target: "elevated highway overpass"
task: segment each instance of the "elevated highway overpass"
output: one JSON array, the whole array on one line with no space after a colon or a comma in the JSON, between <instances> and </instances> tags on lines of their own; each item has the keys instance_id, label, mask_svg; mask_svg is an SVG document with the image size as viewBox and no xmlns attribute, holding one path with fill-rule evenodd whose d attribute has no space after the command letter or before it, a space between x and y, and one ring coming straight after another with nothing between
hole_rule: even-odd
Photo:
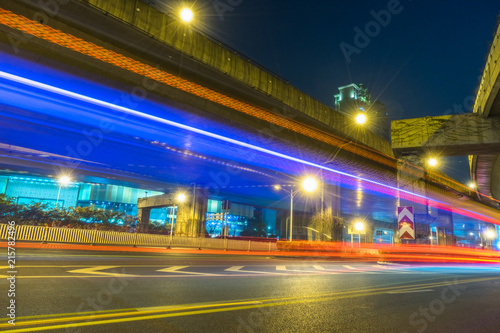
<instances>
[{"instance_id":1,"label":"elevated highway overpass","mask_svg":"<svg viewBox=\"0 0 500 333\"><path fill-rule=\"evenodd\" d=\"M478 88L472 113L410 119L395 121L392 125L392 146L397 156L412 155L427 156L431 155L440 156L469 155L471 171L471 177L481 195L481 200L497 207L499 206L500 192L500 93L500 24L494 36L485 65L480 84Z\"/></svg>"}]
</instances>

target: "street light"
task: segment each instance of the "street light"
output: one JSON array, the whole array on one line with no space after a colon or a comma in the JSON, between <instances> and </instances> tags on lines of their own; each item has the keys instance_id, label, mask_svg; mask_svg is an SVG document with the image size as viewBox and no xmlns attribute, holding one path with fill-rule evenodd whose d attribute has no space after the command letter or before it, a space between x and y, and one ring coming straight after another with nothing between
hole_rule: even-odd
<instances>
[{"instance_id":1,"label":"street light","mask_svg":"<svg viewBox=\"0 0 500 333\"><path fill-rule=\"evenodd\" d=\"M344 147L350 144L357 144L353 141L347 141L338 146L338 147L335 153L332 158L331 157L328 161L321 163L324 165L334 162L337 156ZM367 117L365 113L361 111L355 118L355 122L359 125L363 125L367 122ZM322 186L321 192L322 190L321 197L321 209L323 212L324 202L324 183ZM323 182L323 169L321 169L321 179Z\"/></svg>"},{"instance_id":2,"label":"street light","mask_svg":"<svg viewBox=\"0 0 500 333\"><path fill-rule=\"evenodd\" d=\"M429 166L434 167L438 165L438 160L435 158L429 158L427 162Z\"/></svg>"},{"instance_id":3,"label":"street light","mask_svg":"<svg viewBox=\"0 0 500 333\"><path fill-rule=\"evenodd\" d=\"M191 9L187 8L183 8L180 13L180 16L181 18L184 22L188 23L193 20L194 15Z\"/></svg>"},{"instance_id":4,"label":"street light","mask_svg":"<svg viewBox=\"0 0 500 333\"><path fill-rule=\"evenodd\" d=\"M361 247L361 233L364 231L365 227L364 223L362 222L356 222L354 226L355 230L358 231L358 235L359 247Z\"/></svg>"},{"instance_id":5,"label":"street light","mask_svg":"<svg viewBox=\"0 0 500 333\"><path fill-rule=\"evenodd\" d=\"M308 192L313 192L317 187L317 182L314 178L308 177L302 182L302 186L305 191Z\"/></svg>"},{"instance_id":6,"label":"street light","mask_svg":"<svg viewBox=\"0 0 500 333\"><path fill-rule=\"evenodd\" d=\"M70 177L66 175L63 175L58 178L59 186L56 202L56 208L58 208L58 201L60 196L61 188L64 185L68 185L71 181Z\"/></svg>"},{"instance_id":7,"label":"street light","mask_svg":"<svg viewBox=\"0 0 500 333\"><path fill-rule=\"evenodd\" d=\"M365 113L360 113L356 115L355 119L356 123L361 125L363 124L367 121L367 117Z\"/></svg>"},{"instance_id":8,"label":"street light","mask_svg":"<svg viewBox=\"0 0 500 333\"><path fill-rule=\"evenodd\" d=\"M489 229L484 232L485 237L486 237L485 241L485 245L488 246L488 239L490 242L490 246L492 246L493 240L496 236L495 232L493 230Z\"/></svg>"},{"instance_id":9,"label":"street light","mask_svg":"<svg viewBox=\"0 0 500 333\"><path fill-rule=\"evenodd\" d=\"M495 234L494 231L490 230L488 230L485 232L485 236L490 239L491 239L495 238Z\"/></svg>"},{"instance_id":10,"label":"street light","mask_svg":"<svg viewBox=\"0 0 500 333\"><path fill-rule=\"evenodd\" d=\"M170 243L169 248L171 244L172 243L174 227L174 216L176 215L175 210L176 212L176 204L177 202L182 203L186 200L187 196L183 193L178 193L174 201L173 209L171 219L170 241Z\"/></svg>"},{"instance_id":11,"label":"street light","mask_svg":"<svg viewBox=\"0 0 500 333\"><path fill-rule=\"evenodd\" d=\"M284 189L279 185L274 185L273 187L277 190L283 189L286 193L290 195L290 237L289 241L292 241L293 231L293 203L294 195L302 189L307 192L312 192L316 189L318 185L316 180L312 177L308 177L303 180L302 184L302 188L296 189L292 189L288 191Z\"/></svg>"},{"instance_id":12,"label":"street light","mask_svg":"<svg viewBox=\"0 0 500 333\"><path fill-rule=\"evenodd\" d=\"M184 193L180 193L176 196L178 197L176 198L178 202L182 202L181 203L185 201L187 197L186 196Z\"/></svg>"},{"instance_id":13,"label":"street light","mask_svg":"<svg viewBox=\"0 0 500 333\"><path fill-rule=\"evenodd\" d=\"M355 228L357 231L361 231L364 230L364 224L361 222L356 222L355 224Z\"/></svg>"}]
</instances>

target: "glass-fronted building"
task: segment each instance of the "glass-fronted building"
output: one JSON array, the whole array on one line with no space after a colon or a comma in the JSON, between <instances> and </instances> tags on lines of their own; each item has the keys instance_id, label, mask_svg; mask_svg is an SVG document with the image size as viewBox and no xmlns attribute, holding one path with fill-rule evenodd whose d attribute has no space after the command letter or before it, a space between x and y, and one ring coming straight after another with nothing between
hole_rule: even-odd
<instances>
[{"instance_id":1,"label":"glass-fronted building","mask_svg":"<svg viewBox=\"0 0 500 333\"><path fill-rule=\"evenodd\" d=\"M132 216L137 215L137 200L142 197L163 194L163 192L152 191L128 187L107 184L89 183L71 182L65 185L60 184L57 180L51 178L39 177L27 175L16 175L14 176L0 176L0 194L4 194L14 199L14 203L25 205L33 203L43 203L53 207L65 208L78 206L83 207L94 205L97 208L120 211ZM157 220L162 218L162 211L157 211L150 219Z\"/></svg>"},{"instance_id":2,"label":"glass-fronted building","mask_svg":"<svg viewBox=\"0 0 500 333\"><path fill-rule=\"evenodd\" d=\"M50 207L57 207L61 208L94 206L99 209L104 209L122 212L135 217L138 213L137 202L139 198L163 194L163 192L154 191L109 184L74 182L64 185L52 178L27 175L2 175L0 179L0 194L4 194L13 199L16 204L27 205L34 203L41 203L46 204ZM229 209L222 211L222 200L208 199L206 222L206 231L212 237L220 236L223 228L227 225L229 236L239 236L249 227L258 222L265 224L266 235L272 235L276 234L277 211L272 209L255 207L251 205L232 203ZM150 222L155 222L161 225L167 225L175 222L175 217L174 207L164 207L151 210Z\"/></svg>"}]
</instances>

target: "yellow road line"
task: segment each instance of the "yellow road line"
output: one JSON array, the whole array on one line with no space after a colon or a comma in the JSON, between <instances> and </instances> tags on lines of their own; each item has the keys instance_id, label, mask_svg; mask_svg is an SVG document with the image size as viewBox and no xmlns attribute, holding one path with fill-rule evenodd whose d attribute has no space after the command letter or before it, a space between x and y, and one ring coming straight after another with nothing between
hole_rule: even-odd
<instances>
[{"instance_id":1,"label":"yellow road line","mask_svg":"<svg viewBox=\"0 0 500 333\"><path fill-rule=\"evenodd\" d=\"M69 324L39 327L11 330L8 332L30 332L48 330L59 329L73 327L91 326L108 324L147 320L194 315L213 313L229 311L245 310L254 308L258 308L276 306L290 305L307 302L308 303L341 299L356 297L370 296L385 293L385 291L378 291L374 292L369 292L352 295L341 295L337 296L316 298L305 300L298 299L278 302L247 305L236 306L232 307L225 307L172 313L145 316L141 316L88 322L84 322Z\"/></svg>"},{"instance_id":2,"label":"yellow road line","mask_svg":"<svg viewBox=\"0 0 500 333\"><path fill-rule=\"evenodd\" d=\"M232 278L240 276L248 276L243 274L238 275L222 274L216 274L206 275L202 273L200 273L204 275L177 274L167 275L158 274L154 275L119 275L121 274L113 275L105 275L107 274L99 275L72 275L50 276L51 275L43 276L28 276L26 275L16 276L16 279L44 279L51 278L49 279L64 278L109 278L119 276L117 277L130 278L182 278L187 277L192 278L213 277L221 277ZM242 273L246 273L243 270Z\"/></svg>"},{"instance_id":3,"label":"yellow road line","mask_svg":"<svg viewBox=\"0 0 500 333\"><path fill-rule=\"evenodd\" d=\"M16 326L21 326L45 324L51 323L86 320L92 320L94 319L105 318L127 316L143 315L143 314L163 312L171 312L195 309L218 307L249 304L254 304L258 302L254 301L246 301L248 302L224 303L214 304L196 305L192 305L180 307L170 306L171 307L158 308L151 310L143 310L135 309L129 312L115 313L102 314L96 315L78 316L62 318L42 319L38 320L26 321L24 322L20 321L16 322ZM0 324L0 327L8 327L13 325L7 324Z\"/></svg>"},{"instance_id":4,"label":"yellow road line","mask_svg":"<svg viewBox=\"0 0 500 333\"><path fill-rule=\"evenodd\" d=\"M73 316L81 316L89 314L97 314L117 312L133 311L142 312L153 310L164 310L171 309L177 307L179 308L197 305L211 306L215 304L226 304L223 302L205 302L203 303L188 304L184 304L161 306L156 306L137 308L113 309L104 310L96 311L87 311L72 313L63 313L51 314L28 316L16 317L16 321L20 321L26 319L48 318L52 317ZM240 302L244 302L255 303L255 299L241 299ZM6 322L10 320L9 318L1 318L0 322ZM229 304L235 301L228 301Z\"/></svg>"},{"instance_id":5,"label":"yellow road line","mask_svg":"<svg viewBox=\"0 0 500 333\"><path fill-rule=\"evenodd\" d=\"M31 325L69 321L78 321L84 319L104 318L122 316L134 316L127 318L120 318L88 322L83 322L70 324L9 330L11 332L27 332L49 330L70 327L75 327L88 326L145 320L210 313L240 310L262 307L289 305L307 302L316 302L357 297L369 296L386 293L390 291L407 291L424 289L423 286L430 287L437 287L450 285L449 281L445 282L438 282L408 286L377 288L365 290L333 293L309 296L268 299L240 302L185 306L138 312L137 310L115 314L109 314L94 316L84 316L51 319L34 321L18 322L17 325ZM500 277L491 277L487 278L479 278L456 281L456 284L479 282L491 280L500 279ZM166 311L170 313L144 316L139 316L145 313L164 312ZM189 310L189 311L172 313L170 312L178 311ZM2 326L6 326L9 324L3 324Z\"/></svg>"}]
</instances>

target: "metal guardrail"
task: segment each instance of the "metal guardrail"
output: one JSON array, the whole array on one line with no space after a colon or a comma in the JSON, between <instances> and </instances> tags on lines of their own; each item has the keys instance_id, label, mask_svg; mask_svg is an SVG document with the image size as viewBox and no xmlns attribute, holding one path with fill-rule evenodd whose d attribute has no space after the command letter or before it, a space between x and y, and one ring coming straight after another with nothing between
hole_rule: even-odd
<instances>
[{"instance_id":1,"label":"metal guardrail","mask_svg":"<svg viewBox=\"0 0 500 333\"><path fill-rule=\"evenodd\" d=\"M30 241L103 245L145 246L166 247L181 247L203 249L216 249L250 251L277 251L277 247L275 242L269 242L245 240L219 239L196 237L185 237L173 236L150 234L95 230L76 229L23 225L16 225L15 228L16 241ZM5 241L8 237L7 232L8 228L8 224L0 224L0 239Z\"/></svg>"}]
</instances>

